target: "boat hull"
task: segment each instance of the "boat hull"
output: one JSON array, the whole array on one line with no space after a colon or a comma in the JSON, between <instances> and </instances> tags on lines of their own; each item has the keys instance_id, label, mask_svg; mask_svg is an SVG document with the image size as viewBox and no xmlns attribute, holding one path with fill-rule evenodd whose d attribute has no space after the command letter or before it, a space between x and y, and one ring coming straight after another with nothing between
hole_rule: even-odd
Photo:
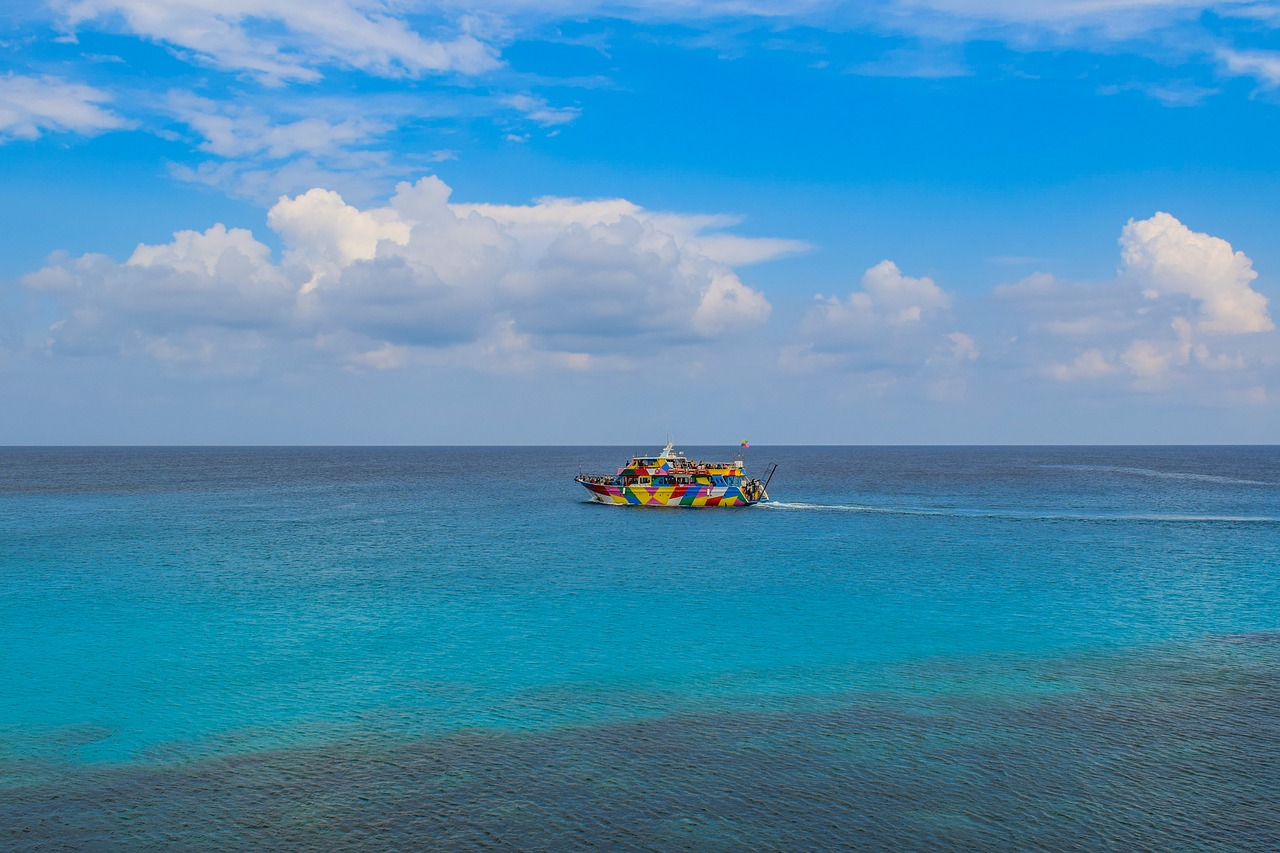
<instances>
[{"instance_id":1,"label":"boat hull","mask_svg":"<svg viewBox=\"0 0 1280 853\"><path fill-rule=\"evenodd\" d=\"M590 494L592 501L608 505L662 507L731 507L750 506L760 501L747 498L738 487L730 486L711 486L695 484L668 486L621 486L580 481Z\"/></svg>"}]
</instances>

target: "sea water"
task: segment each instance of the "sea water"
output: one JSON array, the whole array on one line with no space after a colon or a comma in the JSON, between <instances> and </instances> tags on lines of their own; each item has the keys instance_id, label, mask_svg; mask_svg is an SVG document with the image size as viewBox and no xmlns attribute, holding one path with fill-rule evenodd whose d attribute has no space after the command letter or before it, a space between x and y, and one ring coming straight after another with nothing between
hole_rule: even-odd
<instances>
[{"instance_id":1,"label":"sea water","mask_svg":"<svg viewBox=\"0 0 1280 853\"><path fill-rule=\"evenodd\" d=\"M750 448L746 465L756 476L777 461L771 503L747 509L645 509L596 506L570 478L580 470L608 474L639 448L518 448L0 449L0 849L495 849L806 850L829 849L1280 849L1280 448ZM723 448L687 448L693 457L727 456Z\"/></svg>"}]
</instances>

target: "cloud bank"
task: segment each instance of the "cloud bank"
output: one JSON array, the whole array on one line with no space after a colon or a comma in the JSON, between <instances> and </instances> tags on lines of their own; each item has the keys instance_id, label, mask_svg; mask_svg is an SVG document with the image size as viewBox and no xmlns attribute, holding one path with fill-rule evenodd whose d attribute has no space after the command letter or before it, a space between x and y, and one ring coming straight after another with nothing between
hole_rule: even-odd
<instances>
[{"instance_id":1,"label":"cloud bank","mask_svg":"<svg viewBox=\"0 0 1280 853\"><path fill-rule=\"evenodd\" d=\"M888 259L865 270L860 287L846 297L818 295L796 329L794 342L780 349L779 366L792 373L844 376L882 394L892 390L944 399L961 399L976 380L1011 382L1025 390L1040 384L1091 385L1117 393L1195 392L1202 400L1225 395L1252 400L1265 400L1280 363L1280 348L1266 295L1254 287L1258 275L1250 258L1222 239L1190 229L1169 213L1159 212L1146 219L1129 221L1119 232L1119 269L1111 281L1072 284L1042 272L980 294L959 294L946 290L930 276L910 276Z\"/></svg>"},{"instance_id":2,"label":"cloud bank","mask_svg":"<svg viewBox=\"0 0 1280 853\"><path fill-rule=\"evenodd\" d=\"M277 345L307 350L354 366L397 367L430 350L454 349L482 366L484 353L554 354L557 365L584 367L666 347L718 340L766 322L772 307L762 293L744 284L733 267L805 248L803 244L777 240L757 241L718 233L732 218L651 212L624 200L586 201L553 198L522 206L451 204L449 187L435 176L400 186L385 207L357 208L333 191L319 188L276 202L267 221L285 247L280 261L247 230L215 225L203 232L183 231L163 245L140 245L123 264L101 255L56 259L23 280L29 290L56 299L65 315L48 332L50 350L83 354L117 350L144 354L176 364L217 359L219 349L258 352Z\"/></svg>"},{"instance_id":3,"label":"cloud bank","mask_svg":"<svg viewBox=\"0 0 1280 853\"><path fill-rule=\"evenodd\" d=\"M751 263L809 249L798 241L732 235L737 216L650 211L624 199L584 200L550 197L525 205L453 203L449 186L433 177L402 184L384 205L359 207L323 187L278 200L266 221L283 246L279 258L248 230L221 226L178 232L168 244L139 245L123 264L103 255L59 256L22 280L31 294L56 302L60 316L44 335L43 348L54 354L90 356L118 353L157 360L173 370L236 375L253 372L269 359L381 371L415 365L495 370L635 368L685 350L690 356L732 347L768 322L773 307L765 294L743 282L738 270ZM981 377L1020 374L1025 382L1104 386L1146 393L1198 387L1207 392L1233 388L1263 395L1277 361L1275 326L1251 260L1220 238L1192 230L1166 212L1126 223L1119 236L1120 266L1114 280L1072 284L1041 273L980 295L949 292L930 276L910 276L889 259L869 267L848 296L819 296L773 352L783 374L860 376L864 385L957 400Z\"/></svg>"}]
</instances>

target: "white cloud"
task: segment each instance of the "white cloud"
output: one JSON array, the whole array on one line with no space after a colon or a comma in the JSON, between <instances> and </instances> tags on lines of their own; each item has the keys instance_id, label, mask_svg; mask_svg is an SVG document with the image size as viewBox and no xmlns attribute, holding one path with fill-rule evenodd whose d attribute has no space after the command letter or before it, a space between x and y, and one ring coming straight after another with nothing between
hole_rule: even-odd
<instances>
[{"instance_id":1,"label":"white cloud","mask_svg":"<svg viewBox=\"0 0 1280 853\"><path fill-rule=\"evenodd\" d=\"M1245 51L1224 48L1217 51L1217 57L1224 71L1232 75L1254 77L1266 88L1275 88L1280 86L1280 53L1259 50Z\"/></svg>"},{"instance_id":2,"label":"white cloud","mask_svg":"<svg viewBox=\"0 0 1280 853\"><path fill-rule=\"evenodd\" d=\"M1121 357L1123 362L1139 380L1150 380L1162 378L1174 364L1187 364L1189 349L1185 350L1178 342L1140 340L1134 342Z\"/></svg>"},{"instance_id":3,"label":"white cloud","mask_svg":"<svg viewBox=\"0 0 1280 853\"><path fill-rule=\"evenodd\" d=\"M946 336L951 343L951 355L956 361L975 360L979 355L979 349L974 339L969 335L958 331L950 333Z\"/></svg>"},{"instance_id":4,"label":"white cloud","mask_svg":"<svg viewBox=\"0 0 1280 853\"><path fill-rule=\"evenodd\" d=\"M1173 338L1145 339L1136 340L1120 354L1120 361L1130 369L1135 379L1135 387L1144 390L1156 390L1162 388L1176 368L1185 368L1193 363L1211 371L1243 370L1248 366L1241 355L1229 356L1223 353L1213 354L1204 342L1197 343L1191 323L1182 318L1177 318L1170 324L1175 334Z\"/></svg>"},{"instance_id":5,"label":"white cloud","mask_svg":"<svg viewBox=\"0 0 1280 853\"><path fill-rule=\"evenodd\" d=\"M168 362L199 361L198 351L212 345L210 335L215 329L229 333L273 330L278 335L290 322L297 284L269 262L269 249L245 230L216 225L204 232L180 231L171 243L158 246L140 245L123 265L103 255L87 255L77 258L55 257L46 267L23 278L26 287L55 296L66 313L51 329L50 344L55 350L78 355L141 347ZM199 347L191 345L191 335L205 340ZM178 357L183 350L191 356Z\"/></svg>"},{"instance_id":6,"label":"white cloud","mask_svg":"<svg viewBox=\"0 0 1280 853\"><path fill-rule=\"evenodd\" d=\"M175 232L173 242L158 246L139 245L125 264L129 266L151 268L165 268L181 273L187 273L212 279L218 277L220 268L231 259L242 260L250 282L256 282L264 270L268 269L269 248L254 239L248 230L234 228L229 230L219 224L202 233L191 231Z\"/></svg>"},{"instance_id":7,"label":"white cloud","mask_svg":"<svg viewBox=\"0 0 1280 853\"><path fill-rule=\"evenodd\" d=\"M55 255L46 267L23 278L24 285L33 290L73 297L79 308L93 304L101 296L135 310L144 309L147 299L132 303L128 297L149 295L165 303L162 313L168 315L180 301L190 307L176 312L181 316L228 316L218 308L232 304L227 294L238 294L255 297L268 290L291 289L269 260L270 249L255 239L248 230L215 225L204 232L176 231L172 242L157 246L140 244L125 263L119 264L104 255L90 254L73 259ZM263 315L255 309L241 319ZM211 296L209 303L199 301Z\"/></svg>"},{"instance_id":8,"label":"white cloud","mask_svg":"<svg viewBox=\"0 0 1280 853\"><path fill-rule=\"evenodd\" d=\"M396 8L374 0L314 0L303 5L289 0L55 0L55 6L68 27L119 20L133 34L174 46L219 69L249 73L269 84L320 79L319 65L338 64L389 78L448 72L478 74L497 67L496 51L465 29L444 40L429 40L411 29L404 20L391 14Z\"/></svg>"},{"instance_id":9,"label":"white cloud","mask_svg":"<svg viewBox=\"0 0 1280 853\"><path fill-rule=\"evenodd\" d=\"M1049 365L1044 372L1052 378L1062 381L1067 381L1083 378L1095 378L1109 375L1118 372L1118 368L1111 364L1100 349L1095 348L1086 351L1077 356L1072 362L1064 364L1058 363Z\"/></svg>"},{"instance_id":10,"label":"white cloud","mask_svg":"<svg viewBox=\"0 0 1280 853\"><path fill-rule=\"evenodd\" d=\"M1078 340L1101 336L1109 338L1129 335L1143 326L1145 300L1131 282L1115 281L1100 285L1065 282L1048 273L1036 272L1012 284L997 285L990 295L1001 304L996 307L997 312L1010 310L1029 324L1026 330L1036 336Z\"/></svg>"},{"instance_id":11,"label":"white cloud","mask_svg":"<svg viewBox=\"0 0 1280 853\"><path fill-rule=\"evenodd\" d=\"M523 308L527 326L548 335L597 338L603 343L615 335L652 337L658 340L719 337L764 322L771 310L763 295L745 286L730 268L703 254L693 241L683 241L654 222L638 216L621 216L614 222L571 223L556 235L533 266L515 271L507 280L507 299ZM536 246L542 225L531 228ZM520 234L518 227L509 233Z\"/></svg>"},{"instance_id":12,"label":"white cloud","mask_svg":"<svg viewBox=\"0 0 1280 853\"><path fill-rule=\"evenodd\" d=\"M1220 18L1266 19L1274 13L1269 4L1239 0L1056 0L1044 3L1021 0L880 0L856 4L831 0L749 0L599 2L595 0L490 0L481 3L371 0L318 0L305 4L280 0L50 0L64 27L117 28L173 47L181 55L223 70L250 74L269 84L316 81L325 65L343 66L386 77L420 76L431 73L481 74L499 67L498 46L557 21L618 18L641 22L676 22L707 30L684 43L724 46L724 20L840 31L854 30L913 38L857 69L864 73L935 77L970 73L955 46L973 39L997 39L1018 47L1057 46L1116 49L1166 56L1172 51L1199 61L1212 57L1217 37L1202 23L1206 12ZM1270 54L1227 47L1218 52L1218 64L1228 71L1275 81L1274 60ZM508 96L509 105L546 127L567 123L578 115L574 107L553 107L534 94ZM1170 103L1186 103L1206 90L1153 84L1148 91ZM763 49L776 48L780 38L773 33L760 41Z\"/></svg>"},{"instance_id":13,"label":"white cloud","mask_svg":"<svg viewBox=\"0 0 1280 853\"><path fill-rule=\"evenodd\" d=\"M981 351L976 338L954 328L951 309L953 298L930 278L905 275L894 262L887 259L864 271L861 288L845 298L818 296L799 326L799 343L782 348L778 366L791 373L839 372L859 375L859 384L879 395L898 387L913 388L932 399L953 401L963 398L968 390L966 377Z\"/></svg>"},{"instance_id":14,"label":"white cloud","mask_svg":"<svg viewBox=\"0 0 1280 853\"><path fill-rule=\"evenodd\" d=\"M398 346L389 343L385 343L375 349L363 352L350 353L347 357L350 364L356 367L365 367L380 370L396 369L404 365L411 353L411 348L404 346Z\"/></svg>"},{"instance_id":15,"label":"white cloud","mask_svg":"<svg viewBox=\"0 0 1280 853\"><path fill-rule=\"evenodd\" d=\"M181 180L208 185L268 206L283 194L293 195L317 186L340 190L348 199L369 200L393 181L408 174L428 172L431 164L457 158L458 152L449 148L423 149L392 144L406 133L426 132L441 140L460 123L476 120L556 128L578 117L579 109L552 107L544 100L525 95L387 93L367 96L302 96L264 91L220 102L188 91L173 91L165 101L165 111L188 130L181 135L194 139L194 149L210 158L204 162L173 164L170 171ZM512 119L513 110L522 118Z\"/></svg>"},{"instance_id":16,"label":"white cloud","mask_svg":"<svg viewBox=\"0 0 1280 853\"><path fill-rule=\"evenodd\" d=\"M939 46L932 45L928 48L897 48L886 52L873 61L861 64L850 70L855 73L866 76L929 79L938 79L969 76L974 72L964 63L962 58L950 55L958 50L954 45Z\"/></svg>"},{"instance_id":17,"label":"white cloud","mask_svg":"<svg viewBox=\"0 0 1280 853\"><path fill-rule=\"evenodd\" d=\"M1130 369L1139 388L1157 388L1162 385L1172 368L1189 365L1195 347L1191 325L1184 318L1178 318L1171 324L1175 334L1175 338L1149 339L1135 340L1120 356L1121 362Z\"/></svg>"},{"instance_id":18,"label":"white cloud","mask_svg":"<svg viewBox=\"0 0 1280 853\"><path fill-rule=\"evenodd\" d=\"M1197 300L1199 317L1198 331L1241 334L1271 330L1274 325L1267 311L1267 298L1250 287L1257 275L1249 258L1222 239L1190 230L1170 214L1161 212L1146 220L1130 220L1123 230L1120 240L1124 272L1144 288L1144 295L1151 299L1182 295Z\"/></svg>"},{"instance_id":19,"label":"white cloud","mask_svg":"<svg viewBox=\"0 0 1280 853\"><path fill-rule=\"evenodd\" d=\"M72 132L91 135L128 126L125 119L99 105L112 101L110 95L98 89L48 76L25 76L8 73L0 78L0 142L13 138L36 139L44 132Z\"/></svg>"},{"instance_id":20,"label":"white cloud","mask_svg":"<svg viewBox=\"0 0 1280 853\"><path fill-rule=\"evenodd\" d=\"M852 4L838 0L705 0L701 3L690 0L603 2L596 0L498 0L481 5L488 12L516 17L530 16L568 18L604 15L634 20L703 21L733 17L751 17L769 20L793 20L815 24L847 24L873 19L904 25L932 21L975 25L1036 27L1059 31L1074 29L1098 29L1117 35L1139 33L1138 27L1174 20L1193 20L1204 10L1244 15L1260 5L1253 0L1053 0L1049 2L1027 2L1023 0L885 0ZM454 3L455 8L480 9L476 3Z\"/></svg>"},{"instance_id":21,"label":"white cloud","mask_svg":"<svg viewBox=\"0 0 1280 853\"><path fill-rule=\"evenodd\" d=\"M1121 265L1114 281L1097 285L1066 284L1042 273L994 290L1002 311L1010 310L1021 325L1010 351L1031 364L1033 371L1059 381L1089 380L1126 375L1135 391L1158 391L1176 387L1209 389L1228 381L1223 372L1241 375L1233 383L1255 382L1276 359L1265 354L1275 348L1274 324L1267 311L1267 298L1252 287L1257 275L1249 258L1220 237L1194 232L1166 212L1145 219L1129 221L1120 235Z\"/></svg>"},{"instance_id":22,"label":"white cloud","mask_svg":"<svg viewBox=\"0 0 1280 853\"><path fill-rule=\"evenodd\" d=\"M1229 370L1242 370L1247 368L1248 364L1242 355L1238 353L1233 356L1222 353L1215 354L1211 353L1205 344L1196 344L1193 348L1193 353L1197 361L1212 370L1224 371Z\"/></svg>"},{"instance_id":23,"label":"white cloud","mask_svg":"<svg viewBox=\"0 0 1280 853\"><path fill-rule=\"evenodd\" d=\"M721 214L690 214L648 210L625 199L588 200L546 196L529 205L457 204L452 206L461 213L476 213L518 230L525 245L544 248L570 225L615 225L627 218L648 221L660 232L671 235L679 245L727 267L739 267L808 251L813 247L804 241L763 237L743 237L722 230L742 222L742 216Z\"/></svg>"},{"instance_id":24,"label":"white cloud","mask_svg":"<svg viewBox=\"0 0 1280 853\"><path fill-rule=\"evenodd\" d=\"M1027 3L1016 0L898 0L896 5L902 8L923 8L967 18L1001 21L1017 21L1031 23L1089 21L1123 13L1136 12L1144 14L1167 14L1178 11L1197 11L1216 4L1202 0L1056 0L1050 3Z\"/></svg>"},{"instance_id":25,"label":"white cloud","mask_svg":"<svg viewBox=\"0 0 1280 853\"><path fill-rule=\"evenodd\" d=\"M885 9L889 20L899 19L901 26L939 36L1005 35L1016 40L1080 38L1110 41L1148 37L1154 32L1181 23L1195 22L1205 10L1228 14L1252 4L1238 0L1053 0L1049 2L1027 2L1023 0L892 0Z\"/></svg>"},{"instance_id":26,"label":"white cloud","mask_svg":"<svg viewBox=\"0 0 1280 853\"><path fill-rule=\"evenodd\" d=\"M1180 81L1175 80L1162 83L1149 83L1131 82L1123 84L1111 84L1102 86L1097 90L1099 95L1110 96L1125 92L1136 91L1148 95L1166 106L1173 107L1192 107L1200 105L1211 96L1218 94L1219 90L1200 86L1190 81Z\"/></svg>"},{"instance_id":27,"label":"white cloud","mask_svg":"<svg viewBox=\"0 0 1280 853\"><path fill-rule=\"evenodd\" d=\"M1013 283L997 285L992 291L993 297L1001 299L1017 299L1032 296L1041 296L1053 292L1057 284L1055 277L1051 274L1043 272L1034 272Z\"/></svg>"},{"instance_id":28,"label":"white cloud","mask_svg":"<svg viewBox=\"0 0 1280 853\"><path fill-rule=\"evenodd\" d=\"M365 199L374 193L373 186L381 178L393 179L405 173L405 167L383 153L374 151L350 152L338 159L303 156L277 163L246 161L208 161L192 166L171 163L170 172L178 180L203 185L268 206L282 195L294 194L316 186L330 187L342 193L344 197Z\"/></svg>"},{"instance_id":29,"label":"white cloud","mask_svg":"<svg viewBox=\"0 0 1280 853\"><path fill-rule=\"evenodd\" d=\"M191 375L227 379L239 379L257 374L271 355L271 339L258 330L205 326L154 335L146 335L135 332L120 345L122 349L147 356L158 362L170 375Z\"/></svg>"},{"instance_id":30,"label":"white cloud","mask_svg":"<svg viewBox=\"0 0 1280 853\"><path fill-rule=\"evenodd\" d=\"M771 312L771 306L762 294L744 285L734 273L727 271L711 274L711 282L699 302L693 317L693 326L699 333L708 337L717 337L733 331L752 327L767 320Z\"/></svg>"},{"instance_id":31,"label":"white cloud","mask_svg":"<svg viewBox=\"0 0 1280 853\"><path fill-rule=\"evenodd\" d=\"M863 277L864 294L853 294L850 298L851 305L856 302L861 309L882 311L890 323L905 323L918 322L926 312L950 308L951 298L928 277L913 278L902 274L892 261L886 260L868 270Z\"/></svg>"},{"instance_id":32,"label":"white cloud","mask_svg":"<svg viewBox=\"0 0 1280 853\"><path fill-rule=\"evenodd\" d=\"M281 235L289 249L286 258L310 269L311 276L301 290L310 293L324 278L335 278L355 261L368 261L374 258L380 241L390 241L402 246L409 242L411 226L386 210L362 211L345 203L339 194L330 190L315 188L293 199L283 198L268 212L268 224Z\"/></svg>"},{"instance_id":33,"label":"white cloud","mask_svg":"<svg viewBox=\"0 0 1280 853\"><path fill-rule=\"evenodd\" d=\"M49 293L61 302L65 315L50 333L53 349L84 352L130 347L172 365L208 362L236 340L220 331L253 332L255 339L297 347L310 340L314 350L352 366L385 369L412 363L423 348L453 348L457 354L498 369L532 365L576 369L624 364L628 353L645 353L669 345L719 339L765 322L772 308L762 294L744 284L730 266L700 251L700 224L721 218L648 212L624 200L581 202L555 199L524 206L451 205L449 187L435 177L401 185L386 206L358 208L333 191L318 188L274 204L267 219L285 247L280 263L248 231L216 225L204 232L179 231L168 244L139 246L123 265L101 255L56 259L23 280L28 288ZM660 223L681 224L686 234L671 234Z\"/></svg>"},{"instance_id":34,"label":"white cloud","mask_svg":"<svg viewBox=\"0 0 1280 853\"><path fill-rule=\"evenodd\" d=\"M201 136L199 150L224 158L254 158L272 160L292 158L301 155L333 157L374 141L394 127L388 121L365 115L353 115L341 120L312 116L290 120L276 120L255 109L233 103L219 103L187 93L175 93L170 99L172 111L178 119Z\"/></svg>"},{"instance_id":35,"label":"white cloud","mask_svg":"<svg viewBox=\"0 0 1280 853\"><path fill-rule=\"evenodd\" d=\"M852 293L844 302L838 297L820 298L814 318L817 323L834 329L843 327L856 332L883 326L900 326L918 324L926 315L950 308L951 298L929 277L914 278L903 274L892 260L885 260L865 271L862 280L863 290Z\"/></svg>"},{"instance_id":36,"label":"white cloud","mask_svg":"<svg viewBox=\"0 0 1280 853\"><path fill-rule=\"evenodd\" d=\"M581 114L581 109L574 107L552 107L545 98L537 97L525 94L510 95L502 99L503 103L521 113L530 120L544 127L551 127L571 123Z\"/></svg>"},{"instance_id":37,"label":"white cloud","mask_svg":"<svg viewBox=\"0 0 1280 853\"><path fill-rule=\"evenodd\" d=\"M1131 49L1169 48L1170 40L1157 34L1181 27L1204 30L1198 22L1205 11L1224 17L1263 18L1266 5L1244 0L1056 0L1047 3L1018 0L881 0L853 5L837 0L750 0L600 2L596 0L491 0L482 3L368 0L318 0L304 5L281 0L51 0L67 28L122 22L126 31L173 46L216 68L252 74L269 83L317 80L323 65L338 64L389 77L445 72L476 74L498 67L497 45L553 21L612 17L641 22L674 22L709 28L714 22L732 19L842 30L855 29L918 36L921 44L896 48L863 69L870 73L946 76L967 72L962 63L945 53L948 45L975 38L999 39L1019 45L1047 42L1085 45L1125 43ZM530 105L518 108L548 125L572 120L572 109L539 107L535 96ZM429 38L410 25L427 23L444 34ZM689 39L691 44L723 44L723 35ZM765 45L776 46L777 36L771 36Z\"/></svg>"}]
</instances>

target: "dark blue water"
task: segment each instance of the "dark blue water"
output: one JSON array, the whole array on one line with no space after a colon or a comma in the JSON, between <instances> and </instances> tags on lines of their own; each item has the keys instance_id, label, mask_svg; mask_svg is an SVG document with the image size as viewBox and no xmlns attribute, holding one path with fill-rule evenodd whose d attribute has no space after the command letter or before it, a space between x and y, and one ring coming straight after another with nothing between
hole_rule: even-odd
<instances>
[{"instance_id":1,"label":"dark blue water","mask_svg":"<svg viewBox=\"0 0 1280 853\"><path fill-rule=\"evenodd\" d=\"M610 471L638 448L0 449L0 848L7 849L693 849L1280 849L1280 448L752 448L749 471L779 461L772 504L743 510L648 510L591 505L570 478L579 469Z\"/></svg>"}]
</instances>

